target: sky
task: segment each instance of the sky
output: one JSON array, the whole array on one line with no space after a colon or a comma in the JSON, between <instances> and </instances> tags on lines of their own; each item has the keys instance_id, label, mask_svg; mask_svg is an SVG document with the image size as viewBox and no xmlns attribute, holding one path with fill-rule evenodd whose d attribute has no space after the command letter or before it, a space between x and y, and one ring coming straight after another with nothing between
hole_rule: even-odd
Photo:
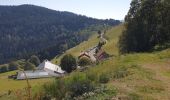
<instances>
[{"instance_id":1,"label":"sky","mask_svg":"<svg viewBox=\"0 0 170 100\"><path fill-rule=\"evenodd\" d=\"M114 19L123 20L125 15L126 15L129 9L131 0L0 0L0 5L14 5L29 4L36 5L44 7L55 10L60 11L67 11L72 12L77 14L86 15L86 16L101 19L107 19L111 18Z\"/></svg>"}]
</instances>

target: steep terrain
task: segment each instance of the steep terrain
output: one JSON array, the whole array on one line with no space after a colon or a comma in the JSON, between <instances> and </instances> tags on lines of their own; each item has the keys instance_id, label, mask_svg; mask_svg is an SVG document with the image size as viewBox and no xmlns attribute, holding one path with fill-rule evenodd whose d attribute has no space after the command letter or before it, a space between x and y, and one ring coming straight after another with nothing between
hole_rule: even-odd
<instances>
[{"instance_id":1,"label":"steep terrain","mask_svg":"<svg viewBox=\"0 0 170 100\"><path fill-rule=\"evenodd\" d=\"M104 35L108 40L107 44L103 47L104 50L111 55L114 55L110 59L103 61L84 72L82 72L93 77L97 76L96 77L96 82L100 76L104 74L108 75L110 81L108 83L104 84L110 92L105 91L104 93L98 93L86 98L86 99L91 100L95 100L112 99L117 99L119 98L129 100L147 100L145 99L154 100L159 99L165 100L169 100L170 98L170 66L170 49L149 53L138 53L123 55L119 55L117 42L124 29L124 25L119 25L107 31L108 32ZM97 36L94 35L94 36L87 41L67 51L66 53L70 53L77 57L81 51L82 51L95 45L98 41ZM67 77L73 78L75 73L76 74L78 75L82 73L77 72L73 72L74 74ZM55 62L59 62L60 58L61 57L58 57L53 60Z\"/></svg>"},{"instance_id":2,"label":"steep terrain","mask_svg":"<svg viewBox=\"0 0 170 100\"><path fill-rule=\"evenodd\" d=\"M88 33L89 29L91 31L95 31L104 26L111 26L116 25L120 23L119 21L110 19L111 20L102 20L91 18L84 16L68 12L63 12L52 10L42 7L31 5L21 5L19 6L0 6L0 60L1 58L0 63L5 63L16 59L27 58L34 54L38 56L42 59L50 59L54 57L54 55L57 55L70 48L73 47L83 41L88 39L88 38L91 34ZM86 30L88 31L84 34L80 34L81 29L82 30Z\"/></svg>"},{"instance_id":3,"label":"steep terrain","mask_svg":"<svg viewBox=\"0 0 170 100\"><path fill-rule=\"evenodd\" d=\"M92 78L92 83L100 87L97 87L97 92L93 91L94 92L87 93L82 96L79 97L88 100L102 100L109 99L134 100L169 100L170 98L170 49L166 49L166 50L149 53L138 53L123 55L119 55L118 51L117 42L124 29L124 25L120 25L110 29L106 32L105 37L108 41L106 45L104 45L103 50L104 50L111 55L112 55L112 57L93 66L87 70L83 72L76 71L68 75L63 78L56 80L67 83L71 82L75 83L82 79L86 76L90 77L91 80ZM69 53L74 55L76 57L78 56L80 52L87 49L92 47L98 43L97 33L90 38L86 41L82 43L77 46L66 51L65 54ZM57 93L64 92L63 88L58 88L62 86L64 87L64 84L55 83L55 81L54 80L55 87L51 88L52 93L56 93L53 90L57 91ZM109 81L105 83L100 83L100 80L101 76L107 76L109 79ZM59 64L59 62L61 58L64 54L59 57L55 57L52 61ZM6 100L6 98L11 98L8 96L3 96L2 99ZM8 86L4 86L5 90L9 90ZM63 94L54 94L58 96L63 96ZM4 75L3 73L1 78L8 77ZM18 85L19 83L20 85L20 81L16 81ZM12 83L12 80L8 81ZM50 82L47 84L51 84Z\"/></svg>"}]
</instances>

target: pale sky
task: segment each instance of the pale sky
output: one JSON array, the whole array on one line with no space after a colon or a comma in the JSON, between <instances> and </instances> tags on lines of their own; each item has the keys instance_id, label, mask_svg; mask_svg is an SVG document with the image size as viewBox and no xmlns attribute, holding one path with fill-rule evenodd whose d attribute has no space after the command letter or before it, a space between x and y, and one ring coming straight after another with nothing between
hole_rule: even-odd
<instances>
[{"instance_id":1,"label":"pale sky","mask_svg":"<svg viewBox=\"0 0 170 100\"><path fill-rule=\"evenodd\" d=\"M40 6L55 10L62 11L67 11L72 12L78 14L85 15L89 17L92 17L100 19L104 19L111 18L121 20L123 20L125 15L126 15L129 9L131 0L0 0L0 5L16 5L27 4L31 4Z\"/></svg>"}]
</instances>

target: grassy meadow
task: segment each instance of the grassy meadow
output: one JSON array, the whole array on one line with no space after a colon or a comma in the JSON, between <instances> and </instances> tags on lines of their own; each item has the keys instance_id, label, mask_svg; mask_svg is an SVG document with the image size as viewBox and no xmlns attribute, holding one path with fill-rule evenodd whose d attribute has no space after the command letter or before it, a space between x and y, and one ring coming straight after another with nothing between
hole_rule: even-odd
<instances>
[{"instance_id":1,"label":"grassy meadow","mask_svg":"<svg viewBox=\"0 0 170 100\"><path fill-rule=\"evenodd\" d=\"M108 40L106 44L103 48L106 52L113 56L108 59L101 62L95 65L83 72L76 71L62 78L66 83L72 82L76 76L81 76L81 79L85 75L96 85L100 85L100 92L95 93L91 96L84 98L87 100L95 100L116 99L120 98L122 100L170 100L170 48L162 51L158 51L150 53L136 53L124 55L119 55L118 51L118 47L117 43L120 35L124 29L123 25L119 25L110 29L106 32L105 37ZM26 86L26 81L20 81L7 79L7 76L14 72L10 72L6 73L0 74L0 91L1 93L5 91L11 90L15 90L23 88ZM65 52L71 54L77 57L81 51L85 50L97 44L98 42L97 33L90 38L90 39ZM53 79L44 78L46 79L40 79L30 80L31 85L35 87L46 82L52 81ZM55 57L52 62L59 64L60 60L63 55L59 56L60 57ZM103 77L102 76L108 77L108 81L102 84ZM56 88L56 91L62 91L62 88ZM102 86L106 87L101 89ZM9 96L5 98L11 98ZM1 100L1 96L0 99Z\"/></svg>"},{"instance_id":2,"label":"grassy meadow","mask_svg":"<svg viewBox=\"0 0 170 100\"><path fill-rule=\"evenodd\" d=\"M98 79L101 75L105 74L109 77L109 81L105 86L112 90L113 90L114 93L100 93L88 98L90 100L102 100L108 98L118 98L134 100L157 100L155 99L169 100L170 98L170 49L148 53L138 53L123 55L119 55L118 51L118 47L117 43L120 35L124 29L123 25L119 25L107 31L106 35L105 33L105 39L106 37L108 41L107 43L103 48L106 52L114 56L107 60L103 61L93 67L89 68L87 71L83 72L92 77L94 76L97 82L99 80ZM66 53L70 53L76 56L83 50L89 48L94 45L98 42L97 36L94 36L87 41L67 51ZM58 61L59 63L60 57L53 59L53 61ZM72 77L72 74L68 76L68 77ZM115 90L116 92L116 97L115 94ZM76 73L78 72L74 72L72 73Z\"/></svg>"},{"instance_id":3,"label":"grassy meadow","mask_svg":"<svg viewBox=\"0 0 170 100\"><path fill-rule=\"evenodd\" d=\"M15 91L13 92L24 89L27 87L27 83L26 80L18 80L8 79L8 76L11 75L15 74L17 72L15 71L10 71L12 72L8 72L0 74L0 100L2 99L1 96L8 93L8 91ZM49 82L53 80L53 78L43 78L41 79L33 79L29 80L29 84L30 83L33 90L33 91L37 91L35 90L37 89L42 85L47 82ZM3 99L5 100L7 98Z\"/></svg>"}]
</instances>

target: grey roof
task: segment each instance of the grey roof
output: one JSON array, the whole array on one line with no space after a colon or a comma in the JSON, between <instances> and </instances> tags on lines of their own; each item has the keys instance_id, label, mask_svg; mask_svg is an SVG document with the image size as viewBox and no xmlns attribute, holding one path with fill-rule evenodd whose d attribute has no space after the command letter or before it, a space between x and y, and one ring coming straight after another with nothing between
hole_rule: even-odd
<instances>
[{"instance_id":1,"label":"grey roof","mask_svg":"<svg viewBox=\"0 0 170 100\"><path fill-rule=\"evenodd\" d=\"M47 60L43 60L45 61L41 63L38 67L38 69L49 71L51 72L49 73L54 72L56 72L62 74L64 74L66 72L62 70L60 66L59 68L59 66L54 64Z\"/></svg>"},{"instance_id":2,"label":"grey roof","mask_svg":"<svg viewBox=\"0 0 170 100\"><path fill-rule=\"evenodd\" d=\"M18 80L22 79L26 79L27 76L28 79L32 78L30 79L38 78L42 78L51 77L51 75L49 75L49 73L43 70L37 70L33 71L24 71L24 72L22 71L18 72L17 78ZM25 72L25 74L23 73ZM26 73L26 77L25 76Z\"/></svg>"},{"instance_id":3,"label":"grey roof","mask_svg":"<svg viewBox=\"0 0 170 100\"><path fill-rule=\"evenodd\" d=\"M27 77L29 79L39 78L54 77L59 77L64 75L65 71L62 70L61 67L60 67L56 65L51 63L50 61L46 60L43 62L38 66L37 70L33 71L25 71L23 72L23 71L18 72L17 78L18 80L25 79L26 79L26 78ZM25 77L25 74L27 75L26 76L26 77ZM24 72L25 72L25 73L24 75Z\"/></svg>"}]
</instances>

